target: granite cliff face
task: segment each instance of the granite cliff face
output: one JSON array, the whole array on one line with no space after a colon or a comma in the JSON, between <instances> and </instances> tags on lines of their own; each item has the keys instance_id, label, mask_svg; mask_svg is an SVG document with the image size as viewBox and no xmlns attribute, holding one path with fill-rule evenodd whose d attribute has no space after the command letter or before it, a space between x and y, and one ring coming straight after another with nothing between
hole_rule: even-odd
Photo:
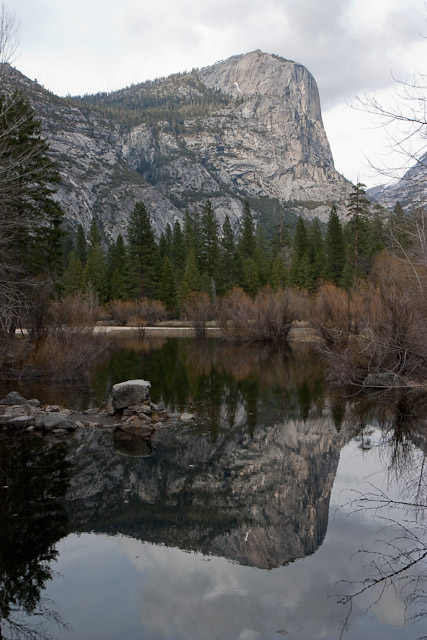
<instances>
[{"instance_id":1,"label":"granite cliff face","mask_svg":"<svg viewBox=\"0 0 427 640\"><path fill-rule=\"evenodd\" d=\"M9 67L4 67L0 82L25 88L40 119L63 179L58 195L71 227L81 223L87 230L93 215L102 222L107 237L114 237L125 230L127 217L135 202L141 200L148 206L157 233L176 220L181 221L186 208L201 205L210 199L221 222L227 213L237 227L246 198L259 221L273 225L280 216L300 214L325 220L334 201L339 207L345 207L350 185L335 169L322 121L318 91L313 76L301 65L257 50L190 73L133 86L117 92L72 99L58 98Z\"/></svg>"},{"instance_id":2,"label":"granite cliff face","mask_svg":"<svg viewBox=\"0 0 427 640\"><path fill-rule=\"evenodd\" d=\"M186 120L178 137L171 134L167 125L161 126L157 140L157 155L153 150L155 146L146 123L133 128L126 140L124 154L130 164L153 182L162 193L167 194L182 207L210 198L221 220L227 214L236 221L242 212L242 200L248 198L254 211L270 217L286 211L326 220L332 201L345 206L350 186L334 168L332 156L323 126L318 91L313 77L304 66L258 51L237 56L198 71L198 77L209 89L218 90L232 99L230 104L204 117ZM152 169L154 164L158 168L154 175Z\"/></svg>"},{"instance_id":3,"label":"granite cliff face","mask_svg":"<svg viewBox=\"0 0 427 640\"><path fill-rule=\"evenodd\" d=\"M4 65L0 77L0 86L4 85L10 90L16 87L24 90L42 123L42 128L50 146L49 152L57 164L62 179L56 194L65 212L67 226L75 229L80 223L87 232L94 215L102 223L106 236L110 238L125 234L128 216L136 201L143 201L152 213L154 226L157 232L161 231L168 222L172 224L177 219L182 221L183 215L174 205L127 164L122 153L122 136L119 126L95 110L89 109L70 100L55 96L10 67Z\"/></svg>"}]
</instances>

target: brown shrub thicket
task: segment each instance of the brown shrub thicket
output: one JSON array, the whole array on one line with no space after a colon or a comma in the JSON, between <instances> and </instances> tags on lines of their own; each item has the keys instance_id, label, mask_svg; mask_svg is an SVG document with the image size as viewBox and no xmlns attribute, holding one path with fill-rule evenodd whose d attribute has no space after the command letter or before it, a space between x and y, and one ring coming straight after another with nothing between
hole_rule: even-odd
<instances>
[{"instance_id":1,"label":"brown shrub thicket","mask_svg":"<svg viewBox=\"0 0 427 640\"><path fill-rule=\"evenodd\" d=\"M46 320L43 333L38 332L36 340L31 330L27 335L11 338L7 343L8 351L6 355L0 363L0 371L2 375L11 378L17 378L40 377L57 380L69 380L77 378L87 371L91 364L103 354L111 346L111 340L105 336L94 335L93 328L98 315L98 307L96 301L90 297L84 296L75 296L53 302L45 316Z\"/></svg>"},{"instance_id":2,"label":"brown shrub thicket","mask_svg":"<svg viewBox=\"0 0 427 640\"><path fill-rule=\"evenodd\" d=\"M66 297L52 303L49 310L48 330L52 333L52 330L74 327L93 328L100 314L100 308L96 298L90 296L77 294L79 295Z\"/></svg>"},{"instance_id":3,"label":"brown shrub thicket","mask_svg":"<svg viewBox=\"0 0 427 640\"><path fill-rule=\"evenodd\" d=\"M425 337L427 328L427 267L421 263L417 264L387 252L382 252L376 256L368 281L357 286L348 293L330 284L323 285L315 295L312 319L312 324L320 339L320 347L328 362L332 379L339 382L364 383L369 386L381 386L420 383L427 379L427 345Z\"/></svg>"},{"instance_id":4,"label":"brown shrub thicket","mask_svg":"<svg viewBox=\"0 0 427 640\"><path fill-rule=\"evenodd\" d=\"M224 337L236 341L258 341L285 342L294 320L301 319L304 314L303 309L308 300L300 291L285 289L274 290L269 287L263 287L253 300L241 288L235 288L224 297L219 305L218 320Z\"/></svg>"},{"instance_id":5,"label":"brown shrub thicket","mask_svg":"<svg viewBox=\"0 0 427 640\"><path fill-rule=\"evenodd\" d=\"M204 337L206 333L206 324L214 312L215 306L212 302L208 294L204 292L192 292L184 304L183 307L184 316L192 322L195 332L197 337Z\"/></svg>"},{"instance_id":6,"label":"brown shrub thicket","mask_svg":"<svg viewBox=\"0 0 427 640\"><path fill-rule=\"evenodd\" d=\"M41 377L49 379L66 381L76 379L87 373L92 364L107 353L111 346L112 342L111 338L105 335L94 334L92 330L86 327L74 327L60 331L49 333L42 341L38 342L29 359L21 368L21 377Z\"/></svg>"},{"instance_id":7,"label":"brown shrub thicket","mask_svg":"<svg viewBox=\"0 0 427 640\"><path fill-rule=\"evenodd\" d=\"M106 309L113 323L120 326L131 326L142 327L152 325L167 318L167 310L163 303L157 300L142 298L141 300L131 301L112 300L106 305Z\"/></svg>"}]
</instances>

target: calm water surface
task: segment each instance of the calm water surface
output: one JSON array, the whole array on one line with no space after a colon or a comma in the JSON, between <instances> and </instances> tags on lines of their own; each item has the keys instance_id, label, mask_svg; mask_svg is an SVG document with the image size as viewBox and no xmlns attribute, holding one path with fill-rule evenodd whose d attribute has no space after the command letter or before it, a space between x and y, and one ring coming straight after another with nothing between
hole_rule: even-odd
<instances>
[{"instance_id":1,"label":"calm water surface","mask_svg":"<svg viewBox=\"0 0 427 640\"><path fill-rule=\"evenodd\" d=\"M139 446L124 451L107 430L82 431L66 443L53 444L37 438L0 437L0 638L48 637L53 639L248 640L335 638L417 639L425 633L426 617L417 617L425 604L425 590L427 538L424 517L427 500L424 470L426 446L425 409L410 399L372 398L368 400L331 391L324 380L322 366L304 349L292 355L268 348L235 347L210 340L204 344L172 339L154 342L128 342L77 387L20 389L26 394L84 409L107 400L113 383L140 376L152 382L152 399L171 411L172 420L157 429L150 451ZM195 414L191 423L181 423L179 413L185 410Z\"/></svg>"}]
</instances>

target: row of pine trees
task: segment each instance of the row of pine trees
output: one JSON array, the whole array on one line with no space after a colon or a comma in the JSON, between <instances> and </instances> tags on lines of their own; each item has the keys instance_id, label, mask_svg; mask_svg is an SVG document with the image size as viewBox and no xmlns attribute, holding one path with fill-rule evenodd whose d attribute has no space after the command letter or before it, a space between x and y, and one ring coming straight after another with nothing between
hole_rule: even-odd
<instances>
[{"instance_id":1,"label":"row of pine trees","mask_svg":"<svg viewBox=\"0 0 427 640\"><path fill-rule=\"evenodd\" d=\"M384 247L386 233L384 215L378 210L371 211L362 185L357 185L350 199L347 221L341 222L336 209L332 206L327 224L322 227L316 218L312 223L300 217L293 232L281 223L268 241L261 227L256 228L251 210L246 203L239 232L235 233L227 216L220 227L211 203L207 202L202 212L186 212L183 225L176 221L172 229L169 224L158 240L155 236L148 211L143 203L137 203L130 215L125 238L120 236L104 250L100 231L94 218L87 238L80 227L74 239L62 281L63 295L71 295L89 290L96 293L101 304L113 299L134 300L144 297L161 300L172 315L179 315L192 291L205 291L212 296L223 295L237 285L253 297L262 286L269 285L273 288L293 286L313 292L321 281L329 280L339 286L350 288L356 278L368 273L373 255Z\"/></svg>"}]
</instances>

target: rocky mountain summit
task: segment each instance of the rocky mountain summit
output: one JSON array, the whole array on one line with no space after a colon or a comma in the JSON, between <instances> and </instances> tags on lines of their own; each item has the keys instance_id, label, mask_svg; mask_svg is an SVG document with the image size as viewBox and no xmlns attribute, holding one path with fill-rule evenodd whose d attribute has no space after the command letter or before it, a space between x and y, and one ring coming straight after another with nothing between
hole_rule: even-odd
<instances>
[{"instance_id":1,"label":"rocky mountain summit","mask_svg":"<svg viewBox=\"0 0 427 640\"><path fill-rule=\"evenodd\" d=\"M70 226L75 228L80 222L87 230L93 215L102 223L107 237L114 237L125 231L127 218L136 201L143 201L150 212L155 230L159 233L167 224L182 219L186 208L200 206L210 199L221 222L227 213L237 227L247 199L258 220L268 225L276 224L279 218L300 215L326 219L333 201L340 207L345 207L350 184L336 171L322 122L318 90L313 76L303 65L258 51L236 56L202 69L132 86L119 91L73 98L58 98L10 67L3 66L0 83L24 88L39 116L63 180L57 193Z\"/></svg>"},{"instance_id":2,"label":"rocky mountain summit","mask_svg":"<svg viewBox=\"0 0 427 640\"><path fill-rule=\"evenodd\" d=\"M427 151L415 162L415 164L406 171L402 177L387 185L381 185L368 190L367 194L383 206L392 209L397 202L400 202L404 209L409 211L417 207L425 206L427 201Z\"/></svg>"}]
</instances>

